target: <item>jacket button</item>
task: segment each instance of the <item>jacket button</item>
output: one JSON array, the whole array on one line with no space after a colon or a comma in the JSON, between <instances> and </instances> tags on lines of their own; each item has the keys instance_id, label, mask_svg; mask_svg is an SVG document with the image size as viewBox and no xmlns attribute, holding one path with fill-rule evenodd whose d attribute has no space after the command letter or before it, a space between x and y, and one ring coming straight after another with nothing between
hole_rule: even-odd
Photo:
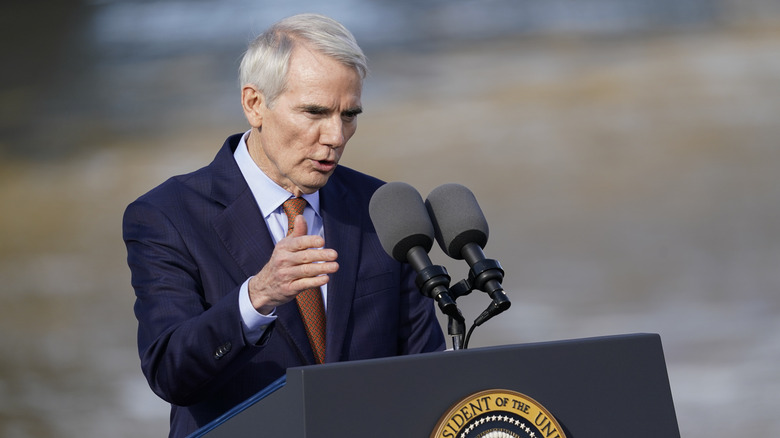
<instances>
[{"instance_id":1,"label":"jacket button","mask_svg":"<svg viewBox=\"0 0 780 438\"><path fill-rule=\"evenodd\" d=\"M231 350L232 346L232 343L228 341L224 344L218 347L214 355L215 360L216 359L220 359Z\"/></svg>"}]
</instances>

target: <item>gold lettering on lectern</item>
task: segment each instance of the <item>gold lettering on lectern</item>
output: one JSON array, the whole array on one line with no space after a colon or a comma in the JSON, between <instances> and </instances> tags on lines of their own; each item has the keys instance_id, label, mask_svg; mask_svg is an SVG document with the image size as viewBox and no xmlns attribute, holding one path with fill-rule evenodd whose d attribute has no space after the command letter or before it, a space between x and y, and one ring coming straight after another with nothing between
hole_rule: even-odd
<instances>
[{"instance_id":1,"label":"gold lettering on lectern","mask_svg":"<svg viewBox=\"0 0 780 438\"><path fill-rule=\"evenodd\" d=\"M491 409L490 404L492 399L489 395L484 397L478 398L471 401L465 406L459 409L458 412L451 417L447 424L447 428L457 433L457 429L461 427L474 417L490 410ZM447 436L453 436L455 435L448 434Z\"/></svg>"},{"instance_id":2,"label":"gold lettering on lectern","mask_svg":"<svg viewBox=\"0 0 780 438\"><path fill-rule=\"evenodd\" d=\"M513 408L526 414L528 414L529 406L521 401L516 399L511 400L513 404Z\"/></svg>"},{"instance_id":3,"label":"gold lettering on lectern","mask_svg":"<svg viewBox=\"0 0 780 438\"><path fill-rule=\"evenodd\" d=\"M543 413L539 411L534 422L539 427L539 431L543 433L545 438L561 438L557 430L552 424L549 418Z\"/></svg>"}]
</instances>

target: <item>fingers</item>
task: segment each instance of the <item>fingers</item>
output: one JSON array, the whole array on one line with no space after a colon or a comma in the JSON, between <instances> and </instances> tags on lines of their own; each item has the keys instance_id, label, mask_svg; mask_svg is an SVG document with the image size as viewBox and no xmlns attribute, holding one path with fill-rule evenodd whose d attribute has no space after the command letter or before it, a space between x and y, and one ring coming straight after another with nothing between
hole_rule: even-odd
<instances>
[{"instance_id":1,"label":"fingers","mask_svg":"<svg viewBox=\"0 0 780 438\"><path fill-rule=\"evenodd\" d=\"M300 254L275 250L267 264L254 276L250 279L249 290L250 298L255 308L266 314L275 307L293 300L300 292L307 289L320 287L328 283L330 274L335 273L339 267L337 262L333 261L314 263L298 263L294 261L295 257L289 254ZM305 252L316 251L336 251L330 250L308 250Z\"/></svg>"},{"instance_id":2,"label":"fingers","mask_svg":"<svg viewBox=\"0 0 780 438\"><path fill-rule=\"evenodd\" d=\"M281 272L288 281L293 281L298 279L315 277L335 273L338 269L338 263L328 255L328 260L323 260L319 255L311 255L312 261L307 263L308 256L300 255L304 252L300 252L285 260L282 260L280 264ZM308 250L304 253L314 253L318 254L321 252L336 252L331 250Z\"/></svg>"},{"instance_id":3,"label":"fingers","mask_svg":"<svg viewBox=\"0 0 780 438\"><path fill-rule=\"evenodd\" d=\"M293 228L289 235L280 241L277 245L291 251L301 251L310 248L320 248L324 246L324 239L319 236L311 236L307 235L308 227L306 220L302 215L298 215L294 220Z\"/></svg>"},{"instance_id":4,"label":"fingers","mask_svg":"<svg viewBox=\"0 0 780 438\"><path fill-rule=\"evenodd\" d=\"M289 286L292 291L295 291L295 295L307 289L318 288L323 286L328 283L330 279L327 274L321 274L321 275L310 277L302 277L295 280L290 283Z\"/></svg>"},{"instance_id":5,"label":"fingers","mask_svg":"<svg viewBox=\"0 0 780 438\"><path fill-rule=\"evenodd\" d=\"M338 265L334 263L338 257L335 250L324 247L324 239L320 236L313 236L307 235L307 223L303 216L299 215L294 220L294 226L290 234L279 242L274 251L274 256L278 256L282 263L288 266L297 267L301 270L298 274L298 278L311 277L335 272Z\"/></svg>"},{"instance_id":6,"label":"fingers","mask_svg":"<svg viewBox=\"0 0 780 438\"><path fill-rule=\"evenodd\" d=\"M289 290L298 291L310 288L322 286L329 281L328 275L338 271L337 254L335 250L327 248L308 248L296 251L285 251L282 247L272 257L276 256L278 261L276 274L282 283L287 283Z\"/></svg>"},{"instance_id":7,"label":"fingers","mask_svg":"<svg viewBox=\"0 0 780 438\"><path fill-rule=\"evenodd\" d=\"M330 274L337 272L339 268L337 261L338 254L335 250L323 247L325 243L323 237L307 235L307 224L303 216L299 216L294 219L293 229L290 234L277 243L268 262L259 273L250 280L249 289L250 299L257 310L266 310L290 301L303 290L320 287L328 283Z\"/></svg>"},{"instance_id":8,"label":"fingers","mask_svg":"<svg viewBox=\"0 0 780 438\"><path fill-rule=\"evenodd\" d=\"M308 229L308 225L305 219L302 215L295 216L293 229L290 235L294 237L299 237L307 235Z\"/></svg>"}]
</instances>

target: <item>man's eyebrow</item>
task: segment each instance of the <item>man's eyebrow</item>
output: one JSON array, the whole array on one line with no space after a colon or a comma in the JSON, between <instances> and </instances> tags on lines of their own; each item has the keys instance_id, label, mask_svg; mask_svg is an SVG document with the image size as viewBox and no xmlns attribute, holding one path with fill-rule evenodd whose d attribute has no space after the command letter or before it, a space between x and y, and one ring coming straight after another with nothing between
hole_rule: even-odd
<instances>
[{"instance_id":1,"label":"man's eyebrow","mask_svg":"<svg viewBox=\"0 0 780 438\"><path fill-rule=\"evenodd\" d=\"M324 106L315 104L303 104L298 107L301 111L314 113L321 114L326 113L331 110L330 109Z\"/></svg>"},{"instance_id":2,"label":"man's eyebrow","mask_svg":"<svg viewBox=\"0 0 780 438\"><path fill-rule=\"evenodd\" d=\"M331 108L324 106L316 104L303 104L298 107L300 111L316 114L325 114L330 112ZM341 112L342 115L355 116L363 112L363 108L361 106L357 106L352 108L349 108Z\"/></svg>"}]
</instances>

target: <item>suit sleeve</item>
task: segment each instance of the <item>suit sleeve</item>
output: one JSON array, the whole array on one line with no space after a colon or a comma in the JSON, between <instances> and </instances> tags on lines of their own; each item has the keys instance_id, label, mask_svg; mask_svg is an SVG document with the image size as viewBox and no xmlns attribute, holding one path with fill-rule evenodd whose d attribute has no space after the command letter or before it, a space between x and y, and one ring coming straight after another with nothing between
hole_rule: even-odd
<instances>
[{"instance_id":1,"label":"suit sleeve","mask_svg":"<svg viewBox=\"0 0 780 438\"><path fill-rule=\"evenodd\" d=\"M200 279L200 269L174 223L158 207L137 200L126 209L123 222L123 233L136 296L135 313L138 320L138 348L143 372L154 392L170 403L185 406L202 400L218 388L251 357L252 350L260 347L246 343L238 305L238 296L240 285L230 286L218 301L209 303L205 298ZM270 327L263 339L269 335Z\"/></svg>"}]
</instances>

